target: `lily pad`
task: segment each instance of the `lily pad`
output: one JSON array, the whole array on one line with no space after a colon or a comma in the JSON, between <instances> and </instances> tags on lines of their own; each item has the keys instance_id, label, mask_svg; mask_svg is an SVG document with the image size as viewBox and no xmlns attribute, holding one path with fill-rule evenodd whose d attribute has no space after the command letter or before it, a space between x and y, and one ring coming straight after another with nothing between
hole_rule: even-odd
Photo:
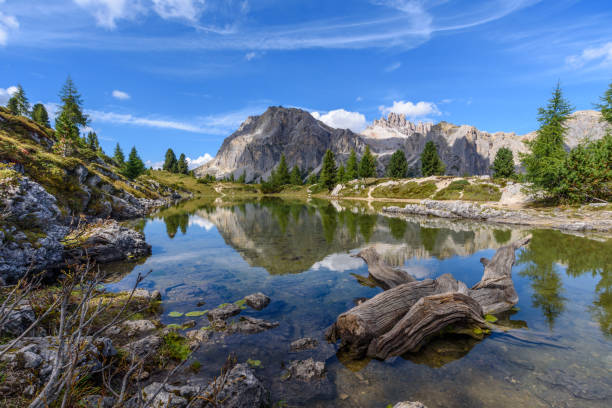
<instances>
[{"instance_id":1,"label":"lily pad","mask_svg":"<svg viewBox=\"0 0 612 408\"><path fill-rule=\"evenodd\" d=\"M185 316L188 317L199 317L205 315L208 311L209 310L205 310L203 311L192 311L185 313Z\"/></svg>"},{"instance_id":2,"label":"lily pad","mask_svg":"<svg viewBox=\"0 0 612 408\"><path fill-rule=\"evenodd\" d=\"M182 326L177 324L170 324L166 326L166 328L175 329L182 329Z\"/></svg>"},{"instance_id":3,"label":"lily pad","mask_svg":"<svg viewBox=\"0 0 612 408\"><path fill-rule=\"evenodd\" d=\"M485 316L485 320L489 322L494 323L498 321L498 318L492 315L488 314L486 315Z\"/></svg>"},{"instance_id":4,"label":"lily pad","mask_svg":"<svg viewBox=\"0 0 612 408\"><path fill-rule=\"evenodd\" d=\"M260 368L261 366L261 361L259 360L254 360L249 358L247 361L247 363L250 367L255 368Z\"/></svg>"},{"instance_id":5,"label":"lily pad","mask_svg":"<svg viewBox=\"0 0 612 408\"><path fill-rule=\"evenodd\" d=\"M174 311L173 311L168 314L169 317L182 317L184 314L185 313Z\"/></svg>"}]
</instances>

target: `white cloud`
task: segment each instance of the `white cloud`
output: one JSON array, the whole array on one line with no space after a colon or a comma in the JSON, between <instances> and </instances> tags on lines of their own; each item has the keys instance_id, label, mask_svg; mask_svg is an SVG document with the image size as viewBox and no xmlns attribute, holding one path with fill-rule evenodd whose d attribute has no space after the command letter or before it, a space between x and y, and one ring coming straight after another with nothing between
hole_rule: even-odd
<instances>
[{"instance_id":1,"label":"white cloud","mask_svg":"<svg viewBox=\"0 0 612 408\"><path fill-rule=\"evenodd\" d=\"M352 112L340 109L330 111L326 114L322 115L318 112L311 112L313 117L334 128L345 129L349 129L355 132L360 132L364 130L367 125L365 116L358 112Z\"/></svg>"},{"instance_id":2,"label":"white cloud","mask_svg":"<svg viewBox=\"0 0 612 408\"><path fill-rule=\"evenodd\" d=\"M149 127L179 130L198 133L203 133L203 128L193 124L169 120L145 118L141 117L137 117L130 114L124 114L91 110L86 112L94 122L102 122L120 124L126 124Z\"/></svg>"},{"instance_id":3,"label":"white cloud","mask_svg":"<svg viewBox=\"0 0 612 408\"><path fill-rule=\"evenodd\" d=\"M363 101L363 97L359 96L356 98L357 103L358 102L359 102Z\"/></svg>"},{"instance_id":4,"label":"white cloud","mask_svg":"<svg viewBox=\"0 0 612 408\"><path fill-rule=\"evenodd\" d=\"M214 228L215 228L215 224L208 220L197 215L192 215L189 219L188 226L192 226L194 225L204 229L207 231L209 231Z\"/></svg>"},{"instance_id":5,"label":"white cloud","mask_svg":"<svg viewBox=\"0 0 612 408\"><path fill-rule=\"evenodd\" d=\"M188 157L186 158L188 165L189 170L197 168L213 159L213 158L210 154L206 153L204 155L200 156L195 159L192 159Z\"/></svg>"},{"instance_id":6,"label":"white cloud","mask_svg":"<svg viewBox=\"0 0 612 408\"><path fill-rule=\"evenodd\" d=\"M330 271L341 272L358 269L364 265L364 262L359 258L353 257L349 254L343 253L338 253L329 255L322 260L314 264L311 269L315 270L319 270L323 268L330 270Z\"/></svg>"},{"instance_id":7,"label":"white cloud","mask_svg":"<svg viewBox=\"0 0 612 408\"><path fill-rule=\"evenodd\" d=\"M248 61L250 61L256 58L257 57L257 53L253 52L249 52L245 55L245 59Z\"/></svg>"},{"instance_id":8,"label":"white cloud","mask_svg":"<svg viewBox=\"0 0 612 408\"><path fill-rule=\"evenodd\" d=\"M153 0L153 7L156 13L161 17L165 19L173 19L171 18L185 19L194 22L196 21L203 10L205 4L205 0Z\"/></svg>"},{"instance_id":9,"label":"white cloud","mask_svg":"<svg viewBox=\"0 0 612 408\"><path fill-rule=\"evenodd\" d=\"M145 166L147 167L151 167L156 170L158 170L162 168L164 162L162 161L158 161L154 162L150 160L146 160L145 162Z\"/></svg>"},{"instance_id":10,"label":"white cloud","mask_svg":"<svg viewBox=\"0 0 612 408\"><path fill-rule=\"evenodd\" d=\"M597 47L590 47L583 50L581 54L570 56L566 58L566 64L572 68L581 68L587 65L591 65L596 68L612 66L612 42L608 42Z\"/></svg>"},{"instance_id":11,"label":"white cloud","mask_svg":"<svg viewBox=\"0 0 612 408\"><path fill-rule=\"evenodd\" d=\"M15 16L5 14L0 11L0 46L3 46L7 44L9 35L9 32L18 29L19 25L18 21Z\"/></svg>"},{"instance_id":12,"label":"white cloud","mask_svg":"<svg viewBox=\"0 0 612 408\"><path fill-rule=\"evenodd\" d=\"M112 92L112 96L117 99L122 100L127 100L131 98L129 94L125 92L118 90L113 90Z\"/></svg>"},{"instance_id":13,"label":"white cloud","mask_svg":"<svg viewBox=\"0 0 612 408\"><path fill-rule=\"evenodd\" d=\"M110 29L116 28L116 21L123 19L131 19L145 11L139 0L134 1L126 0L73 0L77 5L89 11L94 17L98 25Z\"/></svg>"},{"instance_id":14,"label":"white cloud","mask_svg":"<svg viewBox=\"0 0 612 408\"><path fill-rule=\"evenodd\" d=\"M389 107L381 106L379 108L383 115L387 115L392 112L398 114L402 114L411 119L424 118L430 116L439 116L441 113L435 103L421 101L416 103L416 104L409 101L394 101L392 106Z\"/></svg>"},{"instance_id":15,"label":"white cloud","mask_svg":"<svg viewBox=\"0 0 612 408\"><path fill-rule=\"evenodd\" d=\"M17 91L17 87L15 86L11 86L5 89L0 87L0 105L5 105L13 94Z\"/></svg>"},{"instance_id":16,"label":"white cloud","mask_svg":"<svg viewBox=\"0 0 612 408\"><path fill-rule=\"evenodd\" d=\"M402 64L400 62L396 62L388 66L383 70L386 72L391 72L396 70L400 68Z\"/></svg>"}]
</instances>

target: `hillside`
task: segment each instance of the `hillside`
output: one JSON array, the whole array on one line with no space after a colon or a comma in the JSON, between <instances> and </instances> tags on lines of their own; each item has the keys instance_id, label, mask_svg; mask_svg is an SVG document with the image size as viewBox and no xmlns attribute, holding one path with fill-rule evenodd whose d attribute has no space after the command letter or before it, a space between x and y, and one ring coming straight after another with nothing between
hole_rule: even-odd
<instances>
[{"instance_id":1,"label":"hillside","mask_svg":"<svg viewBox=\"0 0 612 408\"><path fill-rule=\"evenodd\" d=\"M360 155L368 144L378 160L378 174L382 176L392 153L399 149L405 152L410 167L418 174L420 154L428 141L435 141L449 175L488 175L496 153L502 147L508 147L514 152L515 164L519 165L519 154L526 151L525 141L534 137L535 131L525 135L503 132L489 133L468 125L458 126L447 122L415 124L407 120L405 116L392 113L386 118L377 119L360 135L345 129L333 129L303 110L278 107L271 107L260 116L249 117L234 134L226 138L214 159L196 170L196 174L201 177L207 174L223 177L233 174L236 178L246 171L247 181L268 177L271 171L279 162L281 154L285 154L288 166L298 165L302 170L319 169L325 149L331 149L339 162L345 162L352 148ZM566 141L568 148L574 147L586 137L597 139L605 135L606 127L600 120L600 113L593 111L577 111L567 122L568 130Z\"/></svg>"},{"instance_id":2,"label":"hillside","mask_svg":"<svg viewBox=\"0 0 612 408\"><path fill-rule=\"evenodd\" d=\"M66 157L57 153L55 133L52 129L44 128L24 117L10 115L4 108L0 108L0 279L10 279L21 276L29 267L39 270L61 266L66 256L64 239L76 226L99 225L105 219L121 220L143 216L152 209L178 199L190 197L193 189L189 183L196 184L192 177L169 175L164 172L152 172L140 176L135 180L128 180L108 157L84 147L75 147ZM139 247L139 254L148 251L143 237L114 223L107 223L98 232L104 236L99 242L107 246L107 253L100 259L112 259L134 254L132 250ZM109 245L103 240L117 239L124 247ZM81 241L93 235L89 233Z\"/></svg>"}]
</instances>

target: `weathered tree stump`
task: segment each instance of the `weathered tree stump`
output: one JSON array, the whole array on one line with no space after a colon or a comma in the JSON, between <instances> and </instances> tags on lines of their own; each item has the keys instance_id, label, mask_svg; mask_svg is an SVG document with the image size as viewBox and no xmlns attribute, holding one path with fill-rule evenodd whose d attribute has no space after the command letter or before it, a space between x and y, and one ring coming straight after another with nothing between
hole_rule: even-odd
<instances>
[{"instance_id":1,"label":"weathered tree stump","mask_svg":"<svg viewBox=\"0 0 612 408\"><path fill-rule=\"evenodd\" d=\"M456 280L448 273L434 280L428 279L397 284L403 277L393 268L383 262L372 247L358 254L368 263L370 274L378 281L384 282L391 288L339 315L338 319L326 332L327 339L332 342L341 339L345 349L349 348L353 356L367 356L385 359L390 356L418 350L429 338L443 331L451 325L470 329L486 327L485 314L503 312L513 307L518 301L511 276L511 268L515 261L515 250L529 242L531 235L498 250L491 260L480 259L486 269L480 282L470 289L462 282Z\"/></svg>"},{"instance_id":2,"label":"weathered tree stump","mask_svg":"<svg viewBox=\"0 0 612 408\"><path fill-rule=\"evenodd\" d=\"M401 284L417 281L416 279L403 270L392 267L384 262L379 254L372 246L361 251L357 254L355 256L364 260L368 266L369 275L385 290L395 287Z\"/></svg>"}]
</instances>

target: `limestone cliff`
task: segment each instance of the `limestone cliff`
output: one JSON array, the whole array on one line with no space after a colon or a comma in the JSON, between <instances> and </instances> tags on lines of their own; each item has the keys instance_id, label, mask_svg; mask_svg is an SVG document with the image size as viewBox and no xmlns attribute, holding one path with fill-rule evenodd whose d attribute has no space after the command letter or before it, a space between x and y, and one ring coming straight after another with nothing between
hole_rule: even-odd
<instances>
[{"instance_id":1,"label":"limestone cliff","mask_svg":"<svg viewBox=\"0 0 612 408\"><path fill-rule=\"evenodd\" d=\"M520 135L504 132L489 133L468 125L459 126L445 122L434 123L412 123L402 115L391 113L388 117L376 120L359 135L348 130L332 128L317 120L306 111L272 106L263 115L249 117L234 134L225 139L215 158L195 171L197 176L212 174L218 177L225 177L231 174L238 178L245 171L248 181L267 178L284 152L289 166L297 165L304 170L318 169L325 151L329 148L335 153L339 162L345 162L353 147L359 156L368 144L377 157L379 175L381 175L393 152L399 149L404 151L410 166L418 172L420 155L427 141L434 141L450 175L484 175L490 173L490 167L498 150L502 147L510 148L514 152L515 162L519 165L519 153L527 151L524 141L534 137L536 132ZM567 123L568 129L566 140L568 149L574 147L586 137L597 139L605 134L606 126L600 119L600 113L593 111L577 111Z\"/></svg>"}]
</instances>

